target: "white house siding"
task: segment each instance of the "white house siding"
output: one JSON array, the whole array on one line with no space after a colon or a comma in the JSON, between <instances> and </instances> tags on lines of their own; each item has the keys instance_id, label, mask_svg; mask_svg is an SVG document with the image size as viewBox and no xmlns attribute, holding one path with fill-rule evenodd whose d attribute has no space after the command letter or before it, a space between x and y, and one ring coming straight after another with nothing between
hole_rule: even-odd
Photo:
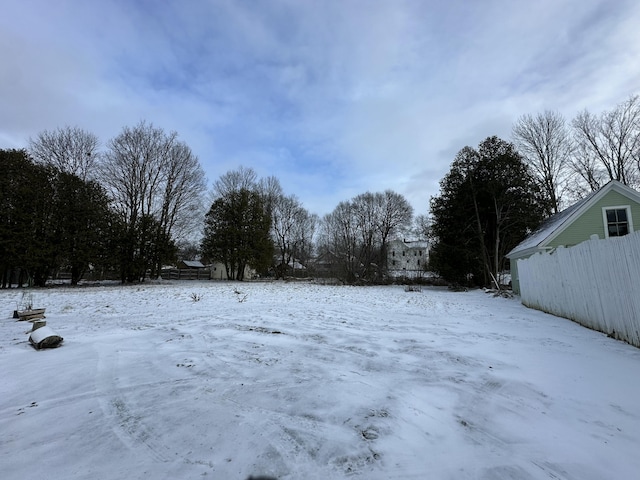
<instances>
[{"instance_id":1,"label":"white house siding","mask_svg":"<svg viewBox=\"0 0 640 480\"><path fill-rule=\"evenodd\" d=\"M428 261L428 243L424 241L395 240L388 243L387 256L387 264L389 275L395 278L399 277L416 278L424 276L425 270L425 266Z\"/></svg>"},{"instance_id":2,"label":"white house siding","mask_svg":"<svg viewBox=\"0 0 640 480\"><path fill-rule=\"evenodd\" d=\"M640 277L640 231L625 236L603 240L593 239L569 248L560 247L551 253L538 253L526 259L518 259L518 271L522 303L529 307L574 320L587 327L610 334L640 348L640 287L638 281Z\"/></svg>"},{"instance_id":3,"label":"white house siding","mask_svg":"<svg viewBox=\"0 0 640 480\"><path fill-rule=\"evenodd\" d=\"M210 278L213 280L228 280L224 263L219 262L215 262L209 266L210 274ZM244 279L247 280L251 279L255 272L256 271L246 265L244 275Z\"/></svg>"}]
</instances>

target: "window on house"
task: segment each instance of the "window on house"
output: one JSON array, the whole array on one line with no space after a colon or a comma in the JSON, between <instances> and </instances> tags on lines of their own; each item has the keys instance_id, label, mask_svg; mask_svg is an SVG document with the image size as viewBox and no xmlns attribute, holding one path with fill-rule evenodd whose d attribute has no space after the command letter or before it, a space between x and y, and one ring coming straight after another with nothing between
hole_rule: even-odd
<instances>
[{"instance_id":1,"label":"window on house","mask_svg":"<svg viewBox=\"0 0 640 480\"><path fill-rule=\"evenodd\" d=\"M419 251L419 255L422 256L422 251Z\"/></svg>"},{"instance_id":2,"label":"window on house","mask_svg":"<svg viewBox=\"0 0 640 480\"><path fill-rule=\"evenodd\" d=\"M405 251L402 252L403 256L405 256Z\"/></svg>"},{"instance_id":3,"label":"window on house","mask_svg":"<svg viewBox=\"0 0 640 480\"><path fill-rule=\"evenodd\" d=\"M394 259L392 262L393 267L394 266L396 265L396 261Z\"/></svg>"},{"instance_id":4,"label":"window on house","mask_svg":"<svg viewBox=\"0 0 640 480\"><path fill-rule=\"evenodd\" d=\"M392 257L395 257L395 251L392 251Z\"/></svg>"},{"instance_id":5,"label":"window on house","mask_svg":"<svg viewBox=\"0 0 640 480\"><path fill-rule=\"evenodd\" d=\"M605 237L614 237L623 236L633 231L630 212L630 208L627 206L621 206L619 207L613 207L603 208L603 214L605 225Z\"/></svg>"}]
</instances>

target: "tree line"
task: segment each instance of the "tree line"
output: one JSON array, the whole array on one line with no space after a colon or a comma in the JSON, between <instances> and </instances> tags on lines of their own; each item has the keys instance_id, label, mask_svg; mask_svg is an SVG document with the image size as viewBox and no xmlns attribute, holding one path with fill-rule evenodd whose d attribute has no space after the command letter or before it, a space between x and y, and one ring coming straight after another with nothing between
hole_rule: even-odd
<instances>
[{"instance_id":1,"label":"tree line","mask_svg":"<svg viewBox=\"0 0 640 480\"><path fill-rule=\"evenodd\" d=\"M348 283L373 282L381 281L386 273L386 246L390 238L402 232L409 232L413 224L413 208L403 196L390 190L376 193L367 192L340 203L333 211L321 218L305 209L297 197L285 195L277 178L258 179L253 169L241 168L224 175L214 183L215 200L206 216L202 252L205 258L223 263L228 277L243 280L248 265L260 273L282 278L298 265L308 270L312 263L325 265L322 274L334 276Z\"/></svg>"},{"instance_id":2,"label":"tree line","mask_svg":"<svg viewBox=\"0 0 640 480\"><path fill-rule=\"evenodd\" d=\"M599 189L609 181L616 180L635 189L640 188L640 96L633 95L613 108L596 115L585 109L568 123L561 113L548 110L534 115L526 114L517 119L512 130L514 144L529 166L549 200L549 213L556 213L569 203Z\"/></svg>"},{"instance_id":3,"label":"tree line","mask_svg":"<svg viewBox=\"0 0 640 480\"><path fill-rule=\"evenodd\" d=\"M110 265L110 240L115 234L115 218L111 215L109 203L105 190L97 183L60 170L51 166L36 164L24 150L0 150L0 157L3 173L0 177L0 264L1 286L5 288L13 283L44 285L51 273L63 266L71 272L74 284L83 276L91 262L100 267Z\"/></svg>"},{"instance_id":4,"label":"tree line","mask_svg":"<svg viewBox=\"0 0 640 480\"><path fill-rule=\"evenodd\" d=\"M205 176L198 159L174 131L169 133L144 121L133 127L126 127L101 150L97 136L74 126L39 133L23 150L0 150L0 161L5 173L0 180L0 271L2 287L29 285L44 286L47 280L59 272L70 273L72 284L76 284L90 272L94 278L117 278L124 283L159 277L163 265L199 256L206 262L222 262L229 279L243 280L248 270L282 279L297 265L306 265L319 252L331 259L327 273L348 281L377 281L383 276L385 246L390 236L411 228L412 208L402 196L392 192L362 194L338 206L333 213L321 218L305 209L297 197L285 194L277 178L259 179L253 169L242 167L222 175L213 185L210 207L205 209Z\"/></svg>"},{"instance_id":5,"label":"tree line","mask_svg":"<svg viewBox=\"0 0 640 480\"><path fill-rule=\"evenodd\" d=\"M126 127L102 149L98 137L81 129L69 127L39 133L24 150L0 150L3 175L0 179L0 271L2 287L27 284L42 285L58 271L69 272L74 285L90 271L98 278L109 275L129 283L159 276L163 265L198 255L206 262L223 263L228 278L243 280L249 270L281 279L297 266L309 266L311 257L321 272L351 283L383 282L388 278L387 251L389 241L399 237L428 238L432 246L427 268L450 282L489 286L507 266L505 255L547 217L614 178L632 187L640 186L640 98L634 95L613 109L596 115L583 111L568 123L557 111L519 117L513 126L511 142L493 136L482 141L477 148L461 148L440 185L440 193L430 199L430 216L417 214L403 196L392 191L366 192L338 204L332 212L321 217L308 211L296 196L286 195L276 177L259 179L255 171L243 167L227 172L214 182L209 202L205 201L206 180L198 159L174 131L169 133L143 121L133 127Z\"/></svg>"},{"instance_id":6,"label":"tree line","mask_svg":"<svg viewBox=\"0 0 640 480\"><path fill-rule=\"evenodd\" d=\"M99 151L100 144L96 136L79 128L66 127L40 133L35 139L29 139L29 149L15 150L0 150L0 160L6 173L0 180L0 269L2 287L30 284L43 286L49 277L60 271L70 272L72 284L76 284L91 268L98 276L115 275L123 282L139 281L150 275L157 276L163 263L174 259L179 243L200 227L201 197L206 187L203 171L197 158L175 132L168 133L144 121L133 127L125 127L120 134L109 141L105 151Z\"/></svg>"}]
</instances>

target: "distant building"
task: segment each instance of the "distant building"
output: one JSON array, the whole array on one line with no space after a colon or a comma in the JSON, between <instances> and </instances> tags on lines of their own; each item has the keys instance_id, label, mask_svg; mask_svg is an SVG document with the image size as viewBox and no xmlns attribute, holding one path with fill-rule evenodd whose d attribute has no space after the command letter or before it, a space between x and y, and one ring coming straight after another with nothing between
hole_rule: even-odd
<instances>
[{"instance_id":1,"label":"distant building","mask_svg":"<svg viewBox=\"0 0 640 480\"><path fill-rule=\"evenodd\" d=\"M294 258L290 259L287 264L283 263L281 258L279 255L275 255L274 258L275 272L277 277L281 277L290 276L298 277L306 275L307 268L301 262Z\"/></svg>"},{"instance_id":2,"label":"distant building","mask_svg":"<svg viewBox=\"0 0 640 480\"><path fill-rule=\"evenodd\" d=\"M181 260L177 262L176 266L166 266L162 268L161 277L166 280L205 280L210 278L209 271L200 261L194 260Z\"/></svg>"},{"instance_id":3,"label":"distant building","mask_svg":"<svg viewBox=\"0 0 640 480\"><path fill-rule=\"evenodd\" d=\"M221 262L215 262L207 266L210 272L210 278L213 280L229 280L226 269L225 264ZM244 279L249 280L255 277L256 273L254 269L247 265L244 271Z\"/></svg>"},{"instance_id":4,"label":"distant building","mask_svg":"<svg viewBox=\"0 0 640 480\"><path fill-rule=\"evenodd\" d=\"M206 267L200 261L196 260L180 260L176 266L180 269L203 269Z\"/></svg>"},{"instance_id":5,"label":"distant building","mask_svg":"<svg viewBox=\"0 0 640 480\"><path fill-rule=\"evenodd\" d=\"M429 245L427 241L421 240L412 241L404 239L397 239L389 242L387 248L387 270L390 277L395 278L420 278L424 276L428 258Z\"/></svg>"}]
</instances>

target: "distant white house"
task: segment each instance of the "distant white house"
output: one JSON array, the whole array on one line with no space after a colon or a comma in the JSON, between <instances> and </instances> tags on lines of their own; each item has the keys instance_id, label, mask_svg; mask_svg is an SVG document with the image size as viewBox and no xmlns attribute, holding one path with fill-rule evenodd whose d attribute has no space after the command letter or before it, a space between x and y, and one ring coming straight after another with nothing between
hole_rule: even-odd
<instances>
[{"instance_id":1,"label":"distant white house","mask_svg":"<svg viewBox=\"0 0 640 480\"><path fill-rule=\"evenodd\" d=\"M229 280L224 263L220 262L214 262L208 266L210 273L210 278L213 280ZM248 266L245 267L244 278L246 280L251 279L256 274L255 270Z\"/></svg>"},{"instance_id":2,"label":"distant white house","mask_svg":"<svg viewBox=\"0 0 640 480\"><path fill-rule=\"evenodd\" d=\"M404 239L397 239L389 242L387 248L387 268L389 276L393 278L405 277L410 278L420 278L424 276L426 267L428 260L429 245L427 241L421 240L412 241Z\"/></svg>"}]
</instances>

